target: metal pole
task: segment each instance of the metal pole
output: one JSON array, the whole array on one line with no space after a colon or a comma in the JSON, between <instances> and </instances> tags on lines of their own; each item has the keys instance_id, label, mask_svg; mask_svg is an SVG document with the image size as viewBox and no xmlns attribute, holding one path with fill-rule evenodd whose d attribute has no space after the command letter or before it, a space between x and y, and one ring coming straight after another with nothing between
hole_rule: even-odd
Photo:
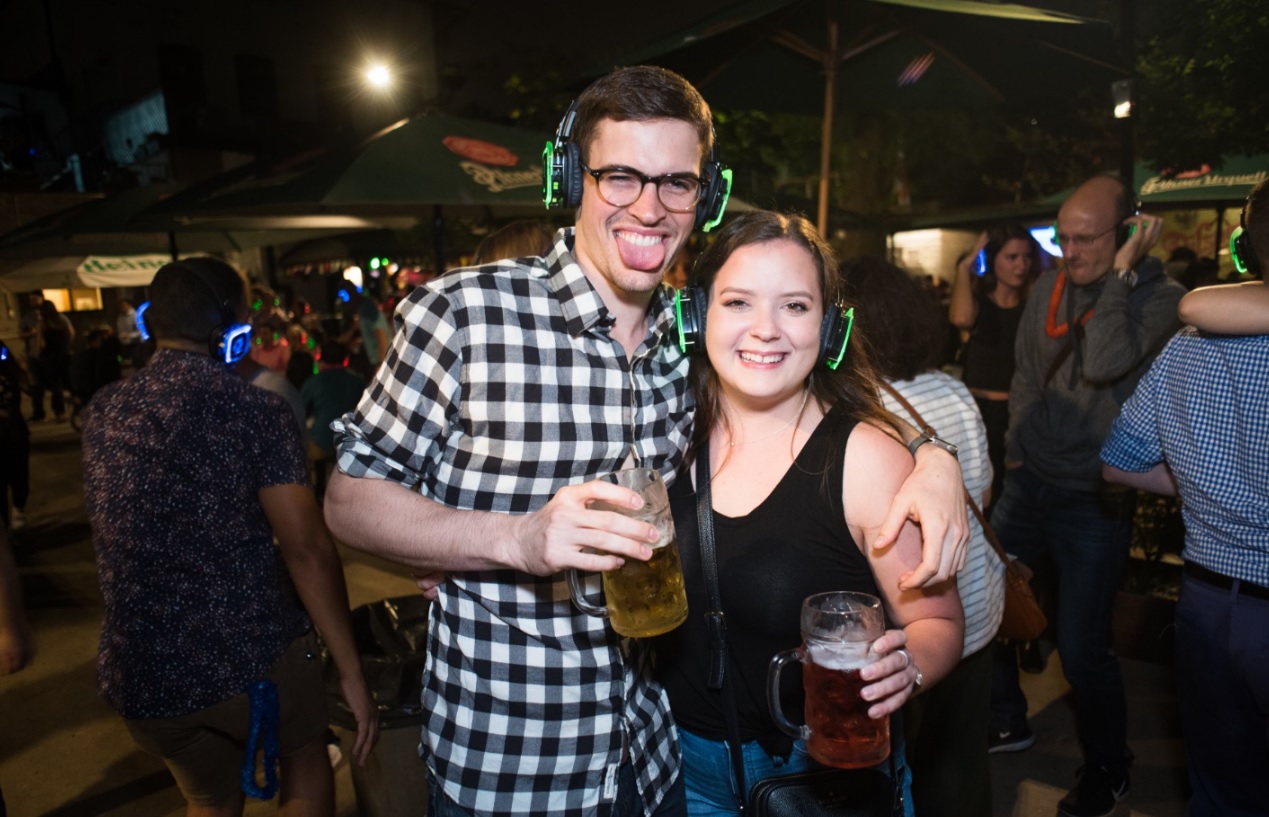
<instances>
[{"instance_id":1,"label":"metal pole","mask_svg":"<svg viewBox=\"0 0 1269 817\"><path fill-rule=\"evenodd\" d=\"M1120 0L1120 26L1119 30L1120 50L1130 77L1135 78L1135 44L1136 28L1134 0ZM1134 144L1134 113L1120 120L1120 152L1119 165L1121 177L1136 192ZM1135 97L1135 82L1133 92Z\"/></svg>"},{"instance_id":2,"label":"metal pole","mask_svg":"<svg viewBox=\"0 0 1269 817\"><path fill-rule=\"evenodd\" d=\"M432 227L433 231L434 247L435 268L434 275L440 277L445 271L445 253L443 232L444 228L444 221L441 204L433 205L433 222Z\"/></svg>"},{"instance_id":3,"label":"metal pole","mask_svg":"<svg viewBox=\"0 0 1269 817\"><path fill-rule=\"evenodd\" d=\"M839 60L837 22L833 17L833 6L830 2L829 18L827 23L828 45L824 66L826 74L822 135L817 223L821 235L828 236L828 216L829 178L831 167L833 120Z\"/></svg>"}]
</instances>

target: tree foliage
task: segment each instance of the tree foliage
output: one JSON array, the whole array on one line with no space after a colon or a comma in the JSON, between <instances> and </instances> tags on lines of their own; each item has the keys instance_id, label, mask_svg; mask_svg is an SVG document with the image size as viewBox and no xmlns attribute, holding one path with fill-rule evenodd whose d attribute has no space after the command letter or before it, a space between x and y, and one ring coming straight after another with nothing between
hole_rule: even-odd
<instances>
[{"instance_id":1,"label":"tree foliage","mask_svg":"<svg viewBox=\"0 0 1269 817\"><path fill-rule=\"evenodd\" d=\"M1155 0L1142 6L1140 47L1137 63L1140 80L1138 95L1140 153L1160 168L1187 168L1218 161L1228 154L1269 152L1269 5L1262 0Z\"/></svg>"}]
</instances>

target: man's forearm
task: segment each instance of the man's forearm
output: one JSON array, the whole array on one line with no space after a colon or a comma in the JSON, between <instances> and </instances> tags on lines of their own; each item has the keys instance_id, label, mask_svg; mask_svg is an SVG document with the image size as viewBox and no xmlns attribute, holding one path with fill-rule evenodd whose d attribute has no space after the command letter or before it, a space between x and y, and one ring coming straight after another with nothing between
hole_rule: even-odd
<instances>
[{"instance_id":1,"label":"man's forearm","mask_svg":"<svg viewBox=\"0 0 1269 817\"><path fill-rule=\"evenodd\" d=\"M325 519L332 533L345 544L421 571L459 571L497 569L511 567L505 560L502 545L512 534L515 517L506 514L452 509L429 499L402 485L382 479L352 477L337 470L333 473L324 501Z\"/></svg>"},{"instance_id":2,"label":"man's forearm","mask_svg":"<svg viewBox=\"0 0 1269 817\"><path fill-rule=\"evenodd\" d=\"M1147 472L1131 472L1103 464L1103 478L1110 482L1121 484L1137 489L1165 496L1178 496L1175 480L1171 472L1164 463L1159 463Z\"/></svg>"}]
</instances>

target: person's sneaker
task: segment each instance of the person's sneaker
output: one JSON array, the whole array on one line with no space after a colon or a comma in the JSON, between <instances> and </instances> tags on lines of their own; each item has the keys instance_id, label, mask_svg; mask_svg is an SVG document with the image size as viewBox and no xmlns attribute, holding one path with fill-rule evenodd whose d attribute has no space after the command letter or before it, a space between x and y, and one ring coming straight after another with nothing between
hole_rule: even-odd
<instances>
[{"instance_id":1,"label":"person's sneaker","mask_svg":"<svg viewBox=\"0 0 1269 817\"><path fill-rule=\"evenodd\" d=\"M1019 752L1031 748L1036 742L1036 738L1028 724L1017 729L1009 730L999 730L992 728L989 735L989 753L1012 752Z\"/></svg>"},{"instance_id":2,"label":"person's sneaker","mask_svg":"<svg viewBox=\"0 0 1269 817\"><path fill-rule=\"evenodd\" d=\"M1102 765L1087 764L1078 771L1079 778L1075 787L1059 802L1058 813L1064 817L1109 817L1114 811L1118 802L1127 794L1129 787L1129 777L1126 770L1112 771Z\"/></svg>"},{"instance_id":3,"label":"person's sneaker","mask_svg":"<svg viewBox=\"0 0 1269 817\"><path fill-rule=\"evenodd\" d=\"M25 514L22 509L13 508L11 512L10 530L15 531L23 529L27 522Z\"/></svg>"}]
</instances>

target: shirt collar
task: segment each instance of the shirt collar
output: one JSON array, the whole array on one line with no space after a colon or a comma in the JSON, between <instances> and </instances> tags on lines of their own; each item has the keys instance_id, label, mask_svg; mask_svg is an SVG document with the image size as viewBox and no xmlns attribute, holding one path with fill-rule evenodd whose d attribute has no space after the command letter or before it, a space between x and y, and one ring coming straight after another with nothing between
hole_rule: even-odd
<instances>
[{"instance_id":1,"label":"shirt collar","mask_svg":"<svg viewBox=\"0 0 1269 817\"><path fill-rule=\"evenodd\" d=\"M574 254L575 228L566 227L556 233L553 247L545 258L551 289L561 305L569 335L576 337L598 326L611 326L613 319L607 307L583 271ZM654 293L649 305L649 314L654 318L650 323L655 343L659 343L674 327L674 292L663 282Z\"/></svg>"}]
</instances>

